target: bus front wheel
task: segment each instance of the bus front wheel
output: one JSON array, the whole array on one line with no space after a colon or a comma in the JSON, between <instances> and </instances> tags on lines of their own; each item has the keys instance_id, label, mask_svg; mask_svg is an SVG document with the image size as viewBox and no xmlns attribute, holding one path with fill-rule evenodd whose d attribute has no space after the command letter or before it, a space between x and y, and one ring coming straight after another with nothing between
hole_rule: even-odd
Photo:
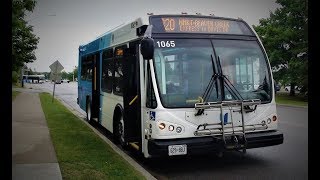
<instances>
[{"instance_id":1,"label":"bus front wheel","mask_svg":"<svg viewBox=\"0 0 320 180\"><path fill-rule=\"evenodd\" d=\"M123 115L121 114L120 113L116 121L115 130L115 141L120 144L122 148L126 149L128 145L129 144L125 141L124 134L124 124Z\"/></svg>"}]
</instances>

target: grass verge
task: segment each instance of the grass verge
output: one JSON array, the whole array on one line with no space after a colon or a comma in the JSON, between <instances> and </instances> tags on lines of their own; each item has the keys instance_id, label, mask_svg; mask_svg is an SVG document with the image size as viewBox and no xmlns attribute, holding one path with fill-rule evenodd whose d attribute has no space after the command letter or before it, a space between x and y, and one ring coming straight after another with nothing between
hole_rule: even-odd
<instances>
[{"instance_id":1,"label":"grass verge","mask_svg":"<svg viewBox=\"0 0 320 180\"><path fill-rule=\"evenodd\" d=\"M17 82L16 83L12 83L12 87L17 88L22 88L22 87L21 83Z\"/></svg>"},{"instance_id":2,"label":"grass verge","mask_svg":"<svg viewBox=\"0 0 320 180\"><path fill-rule=\"evenodd\" d=\"M62 174L63 179L146 179L120 156L86 125L73 114L63 105L55 99L52 104L52 96L47 93L41 93L40 98L43 110L46 118L57 157Z\"/></svg>"},{"instance_id":3,"label":"grass verge","mask_svg":"<svg viewBox=\"0 0 320 180\"><path fill-rule=\"evenodd\" d=\"M12 91L12 102L14 100L16 96L21 92L17 91Z\"/></svg>"},{"instance_id":4,"label":"grass verge","mask_svg":"<svg viewBox=\"0 0 320 180\"><path fill-rule=\"evenodd\" d=\"M293 96L289 96L289 94L287 93L277 93L276 95L276 99L275 99L277 104L290 105L295 106L306 107L308 106L308 102L307 98L303 97L299 95Z\"/></svg>"}]
</instances>

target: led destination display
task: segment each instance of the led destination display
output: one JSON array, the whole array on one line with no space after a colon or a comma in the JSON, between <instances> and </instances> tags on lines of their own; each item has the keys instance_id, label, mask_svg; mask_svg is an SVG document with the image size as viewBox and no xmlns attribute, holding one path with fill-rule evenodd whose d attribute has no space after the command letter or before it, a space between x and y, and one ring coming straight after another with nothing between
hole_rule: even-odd
<instances>
[{"instance_id":1,"label":"led destination display","mask_svg":"<svg viewBox=\"0 0 320 180\"><path fill-rule=\"evenodd\" d=\"M221 19L208 17L209 18L201 17L174 17L170 16L166 17L160 17L151 17L151 23L153 26L153 33L195 33L218 34L225 34L248 35L253 35L249 29L242 21L238 21L225 19Z\"/></svg>"}]
</instances>

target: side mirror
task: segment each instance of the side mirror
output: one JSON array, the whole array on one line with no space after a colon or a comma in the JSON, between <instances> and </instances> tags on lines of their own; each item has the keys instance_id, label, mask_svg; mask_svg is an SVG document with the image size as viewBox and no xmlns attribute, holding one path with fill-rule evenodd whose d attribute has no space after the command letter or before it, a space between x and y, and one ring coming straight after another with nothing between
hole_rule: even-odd
<instances>
[{"instance_id":1,"label":"side mirror","mask_svg":"<svg viewBox=\"0 0 320 180\"><path fill-rule=\"evenodd\" d=\"M143 38L141 41L141 53L144 59L146 60L153 59L154 53L154 40L151 38Z\"/></svg>"}]
</instances>

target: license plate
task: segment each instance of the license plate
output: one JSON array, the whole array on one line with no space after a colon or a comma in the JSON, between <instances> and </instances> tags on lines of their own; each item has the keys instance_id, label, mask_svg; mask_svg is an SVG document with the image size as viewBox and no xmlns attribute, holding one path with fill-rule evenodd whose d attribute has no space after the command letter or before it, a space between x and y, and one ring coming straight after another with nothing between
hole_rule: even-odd
<instances>
[{"instance_id":1,"label":"license plate","mask_svg":"<svg viewBox=\"0 0 320 180\"><path fill-rule=\"evenodd\" d=\"M187 145L185 144L183 145L174 145L168 146L168 152L169 156L178 155L183 155L187 154Z\"/></svg>"}]
</instances>

